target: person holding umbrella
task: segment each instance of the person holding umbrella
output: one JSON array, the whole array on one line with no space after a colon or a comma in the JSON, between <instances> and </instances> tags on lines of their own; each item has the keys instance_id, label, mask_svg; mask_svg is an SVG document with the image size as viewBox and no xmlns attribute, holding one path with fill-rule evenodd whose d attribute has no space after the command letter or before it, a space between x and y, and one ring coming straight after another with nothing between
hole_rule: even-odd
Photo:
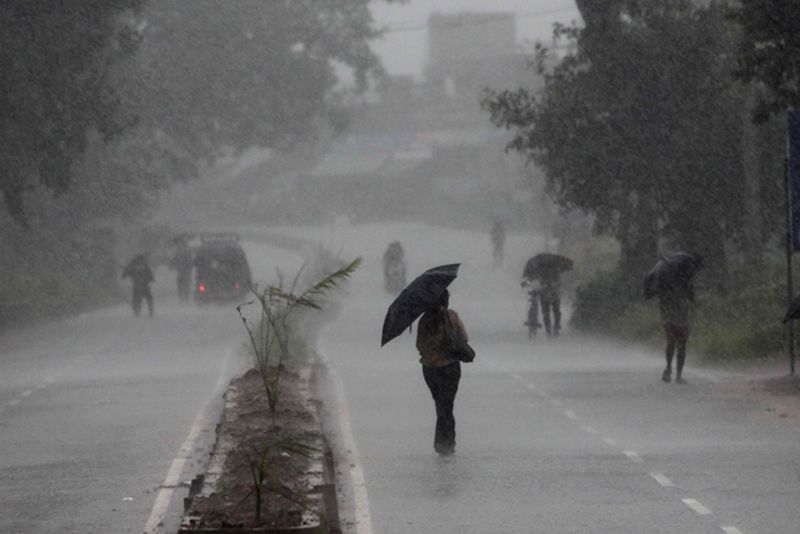
<instances>
[{"instance_id":1,"label":"person holding umbrella","mask_svg":"<svg viewBox=\"0 0 800 534\"><path fill-rule=\"evenodd\" d=\"M702 257L683 253L677 253L658 262L645 279L645 299L658 295L661 319L667 340L665 353L666 359L666 367L662 374L662 380L668 384L672 381L672 363L677 351L675 384L687 384L682 375L685 362L687 341L689 336L689 314L695 298L692 278L702 264Z\"/></svg>"},{"instance_id":2,"label":"person holding umbrella","mask_svg":"<svg viewBox=\"0 0 800 534\"><path fill-rule=\"evenodd\" d=\"M390 305L384 320L381 339L381 347L409 329L415 320L420 318L417 332L416 347L419 353L424 378L435 403L437 417L434 442L434 450L442 455L452 455L455 451L456 440L454 410L454 402L461 376L460 361L472 361L475 352L467 345L468 335L457 312L449 308L449 285L457 276L460 264L449 264L428 269L406 286ZM463 346L466 350L454 350L452 345L455 337Z\"/></svg>"},{"instance_id":3,"label":"person holding umbrella","mask_svg":"<svg viewBox=\"0 0 800 534\"><path fill-rule=\"evenodd\" d=\"M416 347L419 352L423 376L435 403L437 417L434 442L434 450L441 455L452 455L455 451L456 439L454 411L454 401L457 393L461 375L460 361L452 356L444 353L440 348L447 323L464 341L468 341L468 336L464 326L457 312L449 308L449 292L446 288L435 303L424 313L420 319L417 331Z\"/></svg>"},{"instance_id":4,"label":"person holding umbrella","mask_svg":"<svg viewBox=\"0 0 800 534\"><path fill-rule=\"evenodd\" d=\"M548 253L541 253L529 259L524 268L522 286L525 287L532 284L534 280L538 280L540 284L539 301L541 308L545 329L548 336L558 336L561 329L561 301L560 297L561 273L573 270L573 261L561 255Z\"/></svg>"}]
</instances>

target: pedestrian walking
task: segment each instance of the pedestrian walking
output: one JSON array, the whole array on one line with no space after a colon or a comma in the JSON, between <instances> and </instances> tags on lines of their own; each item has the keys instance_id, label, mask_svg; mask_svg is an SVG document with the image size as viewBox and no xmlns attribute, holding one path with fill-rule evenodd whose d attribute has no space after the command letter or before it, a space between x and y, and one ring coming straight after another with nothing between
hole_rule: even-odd
<instances>
[{"instance_id":1,"label":"pedestrian walking","mask_svg":"<svg viewBox=\"0 0 800 534\"><path fill-rule=\"evenodd\" d=\"M573 263L571 259L557 254L541 253L527 260L524 270L522 283L523 287L538 279L540 285L539 294L539 302L546 332L548 336L558 336L561 329L561 309L560 305L561 281L561 273L573 270Z\"/></svg>"},{"instance_id":2,"label":"pedestrian walking","mask_svg":"<svg viewBox=\"0 0 800 534\"><path fill-rule=\"evenodd\" d=\"M177 247L174 255L170 263L170 268L178 273L176 278L179 300L186 303L189 300L192 280L192 270L194 266L194 259L191 251L186 242L180 242Z\"/></svg>"},{"instance_id":3,"label":"pedestrian walking","mask_svg":"<svg viewBox=\"0 0 800 534\"><path fill-rule=\"evenodd\" d=\"M545 330L548 336L559 336L561 328L560 285L560 272L553 270L547 270L542 273L540 280L541 285L539 297L541 309Z\"/></svg>"},{"instance_id":4,"label":"pedestrian walking","mask_svg":"<svg viewBox=\"0 0 800 534\"><path fill-rule=\"evenodd\" d=\"M153 298L150 285L154 280L154 276L147 259L144 254L139 254L124 268L122 275L122 279L130 278L132 282L132 306L135 317L140 316L142 300L146 300L148 308L148 314L151 318L154 312Z\"/></svg>"},{"instance_id":5,"label":"pedestrian walking","mask_svg":"<svg viewBox=\"0 0 800 534\"><path fill-rule=\"evenodd\" d=\"M493 221L490 233L492 245L494 265L497 266L501 266L503 262L504 251L504 247L506 239L506 224L504 220L496 218Z\"/></svg>"},{"instance_id":6,"label":"pedestrian walking","mask_svg":"<svg viewBox=\"0 0 800 534\"><path fill-rule=\"evenodd\" d=\"M664 290L659 293L659 303L661 318L667 341L666 348L666 367L662 375L662 380L667 383L671 382L673 358L677 352L675 384L687 384L682 375L686 354L686 347L689 335L689 321L690 305L694 303L694 292L690 280L686 282Z\"/></svg>"},{"instance_id":7,"label":"pedestrian walking","mask_svg":"<svg viewBox=\"0 0 800 534\"><path fill-rule=\"evenodd\" d=\"M701 255L679 252L668 256L663 256L645 277L644 284L644 296L646 300L658 295L661 320L667 340L666 349L666 367L662 374L662 381L670 383L672 379L672 363L677 353L675 384L685 384L682 374L685 362L687 344L690 330L689 325L690 308L694 303L695 297L692 279L703 263Z\"/></svg>"},{"instance_id":8,"label":"pedestrian walking","mask_svg":"<svg viewBox=\"0 0 800 534\"><path fill-rule=\"evenodd\" d=\"M441 455L450 455L455 452L456 438L454 411L454 403L461 375L461 366L459 360L441 350L446 321L464 341L468 340L467 332L457 312L449 308L449 293L446 288L437 301L424 313L420 319L417 331L416 347L419 352L424 379L434 400L436 411L436 422L434 444L435 451Z\"/></svg>"}]
</instances>

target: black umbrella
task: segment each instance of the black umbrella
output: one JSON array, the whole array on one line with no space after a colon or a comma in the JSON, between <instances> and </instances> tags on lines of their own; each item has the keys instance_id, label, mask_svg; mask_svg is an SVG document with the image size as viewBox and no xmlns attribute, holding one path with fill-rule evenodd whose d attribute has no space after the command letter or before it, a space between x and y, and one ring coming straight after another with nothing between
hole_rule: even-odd
<instances>
[{"instance_id":1,"label":"black umbrella","mask_svg":"<svg viewBox=\"0 0 800 534\"><path fill-rule=\"evenodd\" d=\"M792 299L787 310L787 312L782 323L786 323L790 320L796 319L800 317L800 293L797 293Z\"/></svg>"},{"instance_id":2,"label":"black umbrella","mask_svg":"<svg viewBox=\"0 0 800 534\"><path fill-rule=\"evenodd\" d=\"M523 273L523 277L532 280L538 279L544 274L554 273L559 274L573 269L573 261L565 256L549 253L541 253L534 256L527 261Z\"/></svg>"},{"instance_id":3,"label":"black umbrella","mask_svg":"<svg viewBox=\"0 0 800 534\"><path fill-rule=\"evenodd\" d=\"M405 330L420 316L434 304L436 303L444 291L457 276L460 264L450 264L432 268L426 271L415 279L401 291L389 307L383 325L381 347L399 335Z\"/></svg>"},{"instance_id":4,"label":"black umbrella","mask_svg":"<svg viewBox=\"0 0 800 534\"><path fill-rule=\"evenodd\" d=\"M646 299L651 298L671 289L680 288L688 289L691 280L702 265L702 259L698 256L681 252L662 258L645 277L644 286L644 295Z\"/></svg>"}]
</instances>

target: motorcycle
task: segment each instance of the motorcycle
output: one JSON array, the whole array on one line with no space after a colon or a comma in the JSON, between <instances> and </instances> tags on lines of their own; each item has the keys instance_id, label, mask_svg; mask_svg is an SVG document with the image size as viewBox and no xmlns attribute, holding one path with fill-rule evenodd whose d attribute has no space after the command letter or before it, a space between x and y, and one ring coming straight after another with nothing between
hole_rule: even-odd
<instances>
[{"instance_id":1,"label":"motorcycle","mask_svg":"<svg viewBox=\"0 0 800 534\"><path fill-rule=\"evenodd\" d=\"M405 263L401 260L397 260L395 261L387 262L384 267L385 288L390 294L395 295L399 294L406 285L406 268Z\"/></svg>"}]
</instances>

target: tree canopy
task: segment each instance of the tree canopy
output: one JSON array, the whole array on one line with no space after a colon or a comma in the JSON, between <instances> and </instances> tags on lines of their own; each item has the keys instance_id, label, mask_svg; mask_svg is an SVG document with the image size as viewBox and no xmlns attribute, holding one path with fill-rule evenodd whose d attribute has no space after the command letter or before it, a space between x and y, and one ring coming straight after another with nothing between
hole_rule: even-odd
<instances>
[{"instance_id":1,"label":"tree canopy","mask_svg":"<svg viewBox=\"0 0 800 534\"><path fill-rule=\"evenodd\" d=\"M731 10L731 17L741 26L742 38L739 50L739 68L736 73L737 77L745 82L756 81L762 83L768 90L768 94L762 95L758 106L755 111L755 119L759 122L764 122L772 115L776 115L790 108L800 107L800 34L797 30L800 26L800 3L795 0L740 0L739 5Z\"/></svg>"},{"instance_id":2,"label":"tree canopy","mask_svg":"<svg viewBox=\"0 0 800 534\"><path fill-rule=\"evenodd\" d=\"M142 0L89 0L73 3L60 0L7 0L0 4L0 108L0 186L8 209L16 220L24 220L23 193L39 184L60 194L69 188L72 162L86 149L88 131L96 131L108 140L125 127L127 119L118 113L118 96L108 81L111 69L118 58L132 52L135 47L134 33L126 18L142 7Z\"/></svg>"},{"instance_id":3,"label":"tree canopy","mask_svg":"<svg viewBox=\"0 0 800 534\"><path fill-rule=\"evenodd\" d=\"M340 88L343 74L351 76L353 91L366 89L369 77L382 74L380 63L367 44L381 33L373 23L368 0L300 0L286 1L240 0L233 2L214 0L160 0L150 4L145 14L148 23L147 36L141 52L142 72L137 93L143 118L150 125L161 129L199 158L215 157L222 148L244 149L251 146L280 147L308 137L321 123L336 117L336 90Z\"/></svg>"},{"instance_id":4,"label":"tree canopy","mask_svg":"<svg viewBox=\"0 0 800 534\"><path fill-rule=\"evenodd\" d=\"M545 87L538 96L524 89L488 92L483 103L497 125L516 132L509 148L521 152L545 170L549 190L563 207L577 207L596 216L597 230L615 234L623 247L622 269L636 281L657 258L659 239L668 238L674 246L703 253L708 259L709 269L724 269L723 235L734 235L741 222L741 183L743 178L739 148L740 125L737 95L730 78L723 12L719 8L699 9L683 0L652 0L648 2L613 2L619 9L603 29L558 28L557 35L574 40L578 51L560 61L552 71L544 72Z\"/></svg>"}]
</instances>

